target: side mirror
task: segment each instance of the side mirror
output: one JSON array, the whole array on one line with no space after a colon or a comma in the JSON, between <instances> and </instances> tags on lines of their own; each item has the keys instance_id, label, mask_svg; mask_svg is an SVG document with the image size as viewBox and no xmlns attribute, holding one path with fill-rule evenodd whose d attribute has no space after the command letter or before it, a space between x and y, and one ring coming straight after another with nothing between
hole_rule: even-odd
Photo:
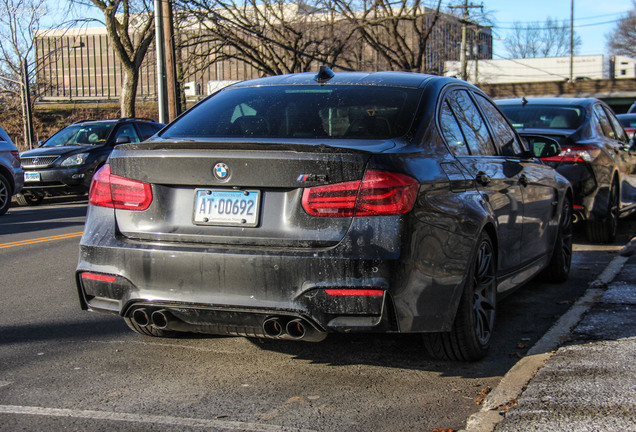
<instances>
[{"instance_id":1,"label":"side mirror","mask_svg":"<svg viewBox=\"0 0 636 432\"><path fill-rule=\"evenodd\" d=\"M131 142L131 138L128 136L119 136L116 140L116 144L124 144L129 143Z\"/></svg>"},{"instance_id":2,"label":"side mirror","mask_svg":"<svg viewBox=\"0 0 636 432\"><path fill-rule=\"evenodd\" d=\"M558 156L561 152L561 148L559 142L555 139L550 137L539 135L523 135L532 156L540 159Z\"/></svg>"}]
</instances>

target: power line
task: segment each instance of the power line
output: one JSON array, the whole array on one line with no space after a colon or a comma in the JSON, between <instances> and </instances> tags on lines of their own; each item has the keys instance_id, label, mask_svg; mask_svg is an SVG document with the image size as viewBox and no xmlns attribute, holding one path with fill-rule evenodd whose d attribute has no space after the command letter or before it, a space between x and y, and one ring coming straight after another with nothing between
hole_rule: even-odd
<instances>
[{"instance_id":1,"label":"power line","mask_svg":"<svg viewBox=\"0 0 636 432\"><path fill-rule=\"evenodd\" d=\"M590 20L603 18L610 17L615 17L620 20L625 14L627 12L621 12L608 14L591 16L587 17L575 18L575 22L578 21ZM541 22L540 20L535 20L533 21L500 21L499 24L513 24L517 23L522 24L531 24ZM550 16L545 18L551 18ZM558 20L555 17L554 20ZM560 21L566 21L566 19Z\"/></svg>"},{"instance_id":2,"label":"power line","mask_svg":"<svg viewBox=\"0 0 636 432\"><path fill-rule=\"evenodd\" d=\"M494 27L499 30L519 30L523 31L538 30L558 30L563 28L563 26L547 27L530 27L530 25L537 22L527 22L525 23L518 23L521 25L518 27L502 27L495 25ZM573 26L576 28L590 27L603 25L617 23L621 20L617 19L615 20L607 21L595 23L584 24L580 24Z\"/></svg>"}]
</instances>

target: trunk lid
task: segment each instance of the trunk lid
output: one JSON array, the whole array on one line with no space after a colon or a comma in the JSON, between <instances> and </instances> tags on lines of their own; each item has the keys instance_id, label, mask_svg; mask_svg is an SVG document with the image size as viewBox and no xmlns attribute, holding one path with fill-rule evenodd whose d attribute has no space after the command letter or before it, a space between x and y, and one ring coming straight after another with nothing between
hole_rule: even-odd
<instances>
[{"instance_id":1,"label":"trunk lid","mask_svg":"<svg viewBox=\"0 0 636 432\"><path fill-rule=\"evenodd\" d=\"M230 141L184 142L156 141L116 147L109 160L112 174L153 184L153 202L146 211L115 210L118 230L127 238L137 240L187 243L279 247L327 247L337 244L345 235L351 223L352 217L311 217L302 207L303 190L307 187L362 179L366 165L372 153L384 151L393 147L392 141L365 141L364 151L354 147L356 143L346 143L337 146L313 145L301 141L292 143ZM214 216L209 220L204 219L206 207L208 212L214 207Z\"/></svg>"}]
</instances>

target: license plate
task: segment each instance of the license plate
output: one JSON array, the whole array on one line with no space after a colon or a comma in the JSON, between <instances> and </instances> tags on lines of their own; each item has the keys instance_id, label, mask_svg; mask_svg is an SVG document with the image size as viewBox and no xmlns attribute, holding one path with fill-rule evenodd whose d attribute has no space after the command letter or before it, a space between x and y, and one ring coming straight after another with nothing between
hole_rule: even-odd
<instances>
[{"instance_id":1,"label":"license plate","mask_svg":"<svg viewBox=\"0 0 636 432\"><path fill-rule=\"evenodd\" d=\"M260 191L251 190L247 191L204 189L196 189L195 194L194 213L193 220L195 224L231 226L240 226L253 227L258 226L260 206Z\"/></svg>"},{"instance_id":2,"label":"license plate","mask_svg":"<svg viewBox=\"0 0 636 432\"><path fill-rule=\"evenodd\" d=\"M36 182L40 181L41 177L39 172L25 172L24 175L24 181L27 182Z\"/></svg>"}]
</instances>

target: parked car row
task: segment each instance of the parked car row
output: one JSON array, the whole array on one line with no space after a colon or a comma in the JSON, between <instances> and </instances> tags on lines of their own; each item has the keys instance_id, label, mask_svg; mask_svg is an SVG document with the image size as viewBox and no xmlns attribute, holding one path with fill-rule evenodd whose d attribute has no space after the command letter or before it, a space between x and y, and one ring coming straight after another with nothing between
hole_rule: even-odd
<instances>
[{"instance_id":1,"label":"parked car row","mask_svg":"<svg viewBox=\"0 0 636 432\"><path fill-rule=\"evenodd\" d=\"M429 356L470 362L485 357L493 336L498 301L536 276L556 284L568 279L571 264L573 223L581 220L591 242L612 242L619 218L636 210L636 147L611 109L598 99L527 98L493 101L474 85L452 78L398 72L338 73L322 66L319 72L270 77L234 84L203 100L168 126L144 119L77 122L59 131L36 149L20 154L10 149L11 177L0 168L0 201L14 192L22 205L38 205L45 196L89 193L89 207L75 279L82 308L121 316L132 330L145 336L166 337L191 332L319 342L333 332L420 333Z\"/></svg>"},{"instance_id":2,"label":"parked car row","mask_svg":"<svg viewBox=\"0 0 636 432\"><path fill-rule=\"evenodd\" d=\"M589 241L604 243L614 241L619 218L633 213L636 208L636 144L628 136L611 108L596 98L524 98L497 101L498 105L522 135L529 133L552 137L559 142L561 153L555 156L542 155L542 160L568 179L572 185L574 193L574 207L576 218L584 221Z\"/></svg>"}]
</instances>

